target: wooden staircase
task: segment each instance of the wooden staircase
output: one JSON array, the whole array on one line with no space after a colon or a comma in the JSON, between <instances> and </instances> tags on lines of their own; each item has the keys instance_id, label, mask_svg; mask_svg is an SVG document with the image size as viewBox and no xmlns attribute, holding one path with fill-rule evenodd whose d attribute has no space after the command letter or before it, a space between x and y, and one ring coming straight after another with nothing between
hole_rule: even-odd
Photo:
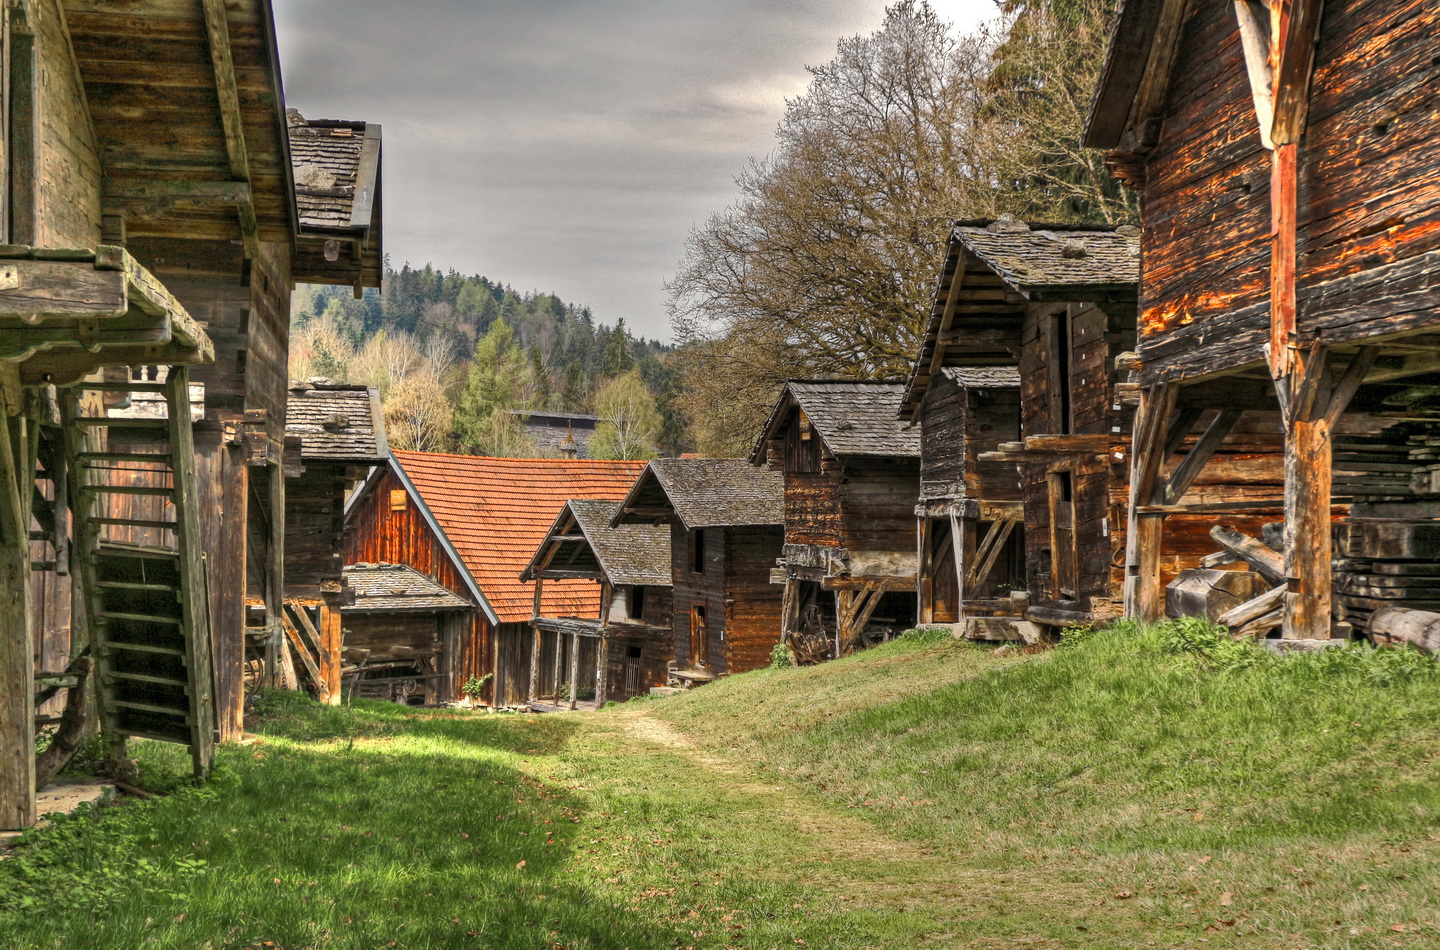
<instances>
[{"instance_id":1,"label":"wooden staircase","mask_svg":"<svg viewBox=\"0 0 1440 950\"><path fill-rule=\"evenodd\" d=\"M112 736L133 736L188 745L196 775L206 774L213 760L216 729L206 575L200 538L188 372L184 366L171 366L163 379L80 384L66 392L64 410L70 499L74 518L72 564L75 582L81 585L97 664L99 707L103 729ZM101 394L101 404L145 396L154 407L164 406L164 417L111 417L82 396L86 392Z\"/></svg>"}]
</instances>

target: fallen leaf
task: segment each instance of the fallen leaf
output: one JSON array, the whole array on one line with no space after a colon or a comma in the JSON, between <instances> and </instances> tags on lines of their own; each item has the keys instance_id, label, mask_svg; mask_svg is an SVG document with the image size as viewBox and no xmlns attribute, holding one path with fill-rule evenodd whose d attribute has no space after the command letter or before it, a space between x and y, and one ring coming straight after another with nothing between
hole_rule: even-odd
<instances>
[{"instance_id":1,"label":"fallen leaf","mask_svg":"<svg viewBox=\"0 0 1440 950\"><path fill-rule=\"evenodd\" d=\"M521 869L525 867L527 862L524 860L522 860L515 865L516 869Z\"/></svg>"},{"instance_id":2,"label":"fallen leaf","mask_svg":"<svg viewBox=\"0 0 1440 950\"><path fill-rule=\"evenodd\" d=\"M1225 891L1220 895L1219 902L1222 906L1230 906L1233 900L1233 892L1229 891Z\"/></svg>"},{"instance_id":3,"label":"fallen leaf","mask_svg":"<svg viewBox=\"0 0 1440 950\"><path fill-rule=\"evenodd\" d=\"M1133 893L1128 890L1123 890L1118 892L1114 895L1116 899L1124 900L1133 897Z\"/></svg>"}]
</instances>

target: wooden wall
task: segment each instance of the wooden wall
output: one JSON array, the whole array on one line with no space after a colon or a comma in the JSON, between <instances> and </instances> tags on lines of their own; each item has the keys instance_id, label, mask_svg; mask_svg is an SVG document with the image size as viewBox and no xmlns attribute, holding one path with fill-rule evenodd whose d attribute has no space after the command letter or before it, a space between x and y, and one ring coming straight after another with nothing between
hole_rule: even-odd
<instances>
[{"instance_id":1,"label":"wooden wall","mask_svg":"<svg viewBox=\"0 0 1440 950\"><path fill-rule=\"evenodd\" d=\"M696 533L687 530L678 518L672 520L672 554L674 657L677 669L695 668L696 658L691 648L692 609L697 606L704 609L708 637L707 641L708 667L718 673L727 672L720 631L726 626L727 564L723 528L702 529L699 540L704 572L693 571Z\"/></svg>"},{"instance_id":2,"label":"wooden wall","mask_svg":"<svg viewBox=\"0 0 1440 950\"><path fill-rule=\"evenodd\" d=\"M845 459L839 483L843 547L850 552L896 553L913 558L915 549L915 507L919 497L919 478L920 460L916 458L881 458L853 457Z\"/></svg>"},{"instance_id":3,"label":"wooden wall","mask_svg":"<svg viewBox=\"0 0 1440 950\"><path fill-rule=\"evenodd\" d=\"M100 243L101 206L100 195L102 173L97 139L58 0L40 0L29 5L37 62L36 87L36 110L38 121L33 169L35 186L33 235L15 234L11 242L53 247L93 247ZM24 158L15 170L24 175Z\"/></svg>"},{"instance_id":4,"label":"wooden wall","mask_svg":"<svg viewBox=\"0 0 1440 950\"><path fill-rule=\"evenodd\" d=\"M322 580L341 580L343 560L344 502L346 489L350 482L347 476L348 465L341 463L306 462L304 470L298 478L286 479L285 553L286 570L285 585L287 597L319 598Z\"/></svg>"},{"instance_id":5,"label":"wooden wall","mask_svg":"<svg viewBox=\"0 0 1440 950\"><path fill-rule=\"evenodd\" d=\"M783 534L780 526L744 526L725 529L723 539L726 563L726 611L724 619L723 672L738 673L769 666L771 649L781 641L783 586L770 583L770 573L782 551Z\"/></svg>"},{"instance_id":6,"label":"wooden wall","mask_svg":"<svg viewBox=\"0 0 1440 950\"><path fill-rule=\"evenodd\" d=\"M1440 8L1423 0L1335 0L1324 5L1305 140L1299 147L1298 272L1299 327L1336 342L1421 327L1440 317L1440 304L1425 284L1440 255L1440 157L1431 132L1440 116L1440 94L1433 81ZM1233 6L1228 0L1201 0L1191 5L1179 43L1159 143L1147 160L1143 223L1146 234L1142 286L1141 350L1147 379L1182 379L1261 359L1268 326L1270 162L1259 141Z\"/></svg>"},{"instance_id":7,"label":"wooden wall","mask_svg":"<svg viewBox=\"0 0 1440 950\"><path fill-rule=\"evenodd\" d=\"M409 565L469 602L476 603L465 581L425 521L412 497L401 511L392 510L391 491L404 491L403 485L393 471L388 469L361 498L345 522L344 564L385 563ZM454 658L453 674L458 687L470 676L481 676L491 671L496 640L492 629L478 605L451 622L454 646L446 651ZM494 703L496 682L492 680L484 700ZM528 671L528 646L523 661ZM522 702L525 686L520 686Z\"/></svg>"}]
</instances>

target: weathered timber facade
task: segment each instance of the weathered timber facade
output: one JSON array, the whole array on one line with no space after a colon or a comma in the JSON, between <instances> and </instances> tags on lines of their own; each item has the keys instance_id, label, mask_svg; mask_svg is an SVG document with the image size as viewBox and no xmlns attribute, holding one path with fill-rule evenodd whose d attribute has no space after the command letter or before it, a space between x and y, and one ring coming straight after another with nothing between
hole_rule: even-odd
<instances>
[{"instance_id":1,"label":"weathered timber facade","mask_svg":"<svg viewBox=\"0 0 1440 950\"><path fill-rule=\"evenodd\" d=\"M578 497L618 500L631 487L644 462L494 458L392 451L389 465L377 470L347 503L345 563L409 565L472 605L467 630L457 636L446 698L457 698L468 678L491 676L482 700L493 706L521 706L528 700L536 584L519 578L568 499ZM581 578L546 582L540 607L545 616L597 616L600 607L598 585Z\"/></svg>"},{"instance_id":2,"label":"weathered timber facade","mask_svg":"<svg viewBox=\"0 0 1440 950\"><path fill-rule=\"evenodd\" d=\"M783 473L785 540L776 578L785 588L784 637L806 660L847 653L860 644L869 624L900 630L915 622L916 556L913 515L919 495L921 459L919 434L898 422L897 413L902 387L900 383L839 380L797 380L786 383L749 459Z\"/></svg>"},{"instance_id":3,"label":"weathered timber facade","mask_svg":"<svg viewBox=\"0 0 1440 950\"><path fill-rule=\"evenodd\" d=\"M769 664L771 651L781 638L781 590L770 583L770 572L782 550L783 484L779 473L757 469L742 459L659 459L649 463L626 496L612 523L616 526L655 524L667 527L670 535L672 598L673 678L683 682L703 682L723 675L757 669Z\"/></svg>"},{"instance_id":4,"label":"weathered timber facade","mask_svg":"<svg viewBox=\"0 0 1440 950\"><path fill-rule=\"evenodd\" d=\"M348 602L336 609L344 630L344 679L354 695L409 704L446 702L456 698L454 665L460 656L462 640L470 629L471 603L450 592L412 567L392 564L358 564L345 567L343 573ZM318 662L312 674L318 679L324 675Z\"/></svg>"},{"instance_id":5,"label":"weathered timber facade","mask_svg":"<svg viewBox=\"0 0 1440 950\"><path fill-rule=\"evenodd\" d=\"M321 702L333 704L340 702L342 659L342 609L354 600L343 573L345 497L373 467L385 464L388 453L377 391L363 386L291 384L287 408L285 463L286 474L284 607L281 619L288 645L281 655L281 667L287 679L306 679ZM256 492L262 505L268 502L268 490Z\"/></svg>"},{"instance_id":6,"label":"weathered timber facade","mask_svg":"<svg viewBox=\"0 0 1440 950\"><path fill-rule=\"evenodd\" d=\"M276 630L283 565L283 517L252 506L250 485L264 482L281 503L289 295L292 281L307 276L291 266L298 222L271 13L267 0L130 3L122 10L91 0L36 0L5 7L0 33L5 49L4 199L0 206L5 258L0 293L0 382L15 451L6 479L13 501L5 526L7 590L13 592L0 657L0 827L25 826L33 820L33 694L38 675L47 696L68 687L65 729L100 725L112 739L110 756L123 757L123 736L137 735L185 743L198 773L207 770L213 742L240 730L245 652L246 564L264 564L267 629ZM40 776L47 775L70 742L66 737L41 758ZM127 407L147 397L153 412L137 414Z\"/></svg>"},{"instance_id":7,"label":"weathered timber facade","mask_svg":"<svg viewBox=\"0 0 1440 950\"><path fill-rule=\"evenodd\" d=\"M536 583L536 604L543 604L543 585L550 580L589 579L600 585L599 611L595 616L551 616L537 612L532 620L533 632L528 700L567 703L572 710L582 698L600 705L647 694L652 687L665 685L674 650L670 531L668 526L645 524L611 524L621 507L619 502L573 499L567 502L520 579Z\"/></svg>"},{"instance_id":8,"label":"weathered timber facade","mask_svg":"<svg viewBox=\"0 0 1440 950\"><path fill-rule=\"evenodd\" d=\"M1126 606L1136 616L1157 617L1162 605L1161 541L1175 512L1166 483L1177 437L1197 424L1199 407L1266 410L1278 418L1285 449L1284 493L1271 501L1284 523L1279 617L1286 638L1327 639L1332 633L1335 609L1331 527L1353 497L1416 499L1408 485L1386 491L1387 451L1431 436L1429 412L1397 412L1436 368L1440 300L1430 287L1440 254L1440 189L1427 172L1437 161L1429 131L1438 101L1431 87L1437 11L1416 2L1281 0L1271 10L1263 3L1153 1L1127 4L1120 15L1087 134L1087 145L1106 149L1118 176L1143 192L1144 251L1136 366L1140 388L1131 465ZM1338 469L1339 427L1348 422L1359 440ZM1412 428L1383 435L1378 430L1394 420ZM1363 546L1347 556L1363 563Z\"/></svg>"}]
</instances>

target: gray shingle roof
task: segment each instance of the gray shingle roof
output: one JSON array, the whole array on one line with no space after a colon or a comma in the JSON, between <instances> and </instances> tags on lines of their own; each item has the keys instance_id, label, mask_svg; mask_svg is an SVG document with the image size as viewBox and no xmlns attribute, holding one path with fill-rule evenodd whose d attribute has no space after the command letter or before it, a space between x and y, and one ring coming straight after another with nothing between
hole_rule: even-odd
<instances>
[{"instance_id":1,"label":"gray shingle roof","mask_svg":"<svg viewBox=\"0 0 1440 950\"><path fill-rule=\"evenodd\" d=\"M567 505L605 573L612 584L671 586L671 540L668 526L628 523L612 526L611 522L621 510L621 502L571 499Z\"/></svg>"},{"instance_id":2,"label":"gray shingle roof","mask_svg":"<svg viewBox=\"0 0 1440 950\"><path fill-rule=\"evenodd\" d=\"M977 389L999 389L1020 388L1020 375L1017 367L947 367L941 370L945 376L966 387Z\"/></svg>"},{"instance_id":3,"label":"gray shingle roof","mask_svg":"<svg viewBox=\"0 0 1440 950\"><path fill-rule=\"evenodd\" d=\"M323 384L315 386L297 385L290 388L286 417L286 435L301 437L301 459L319 461L381 462L387 455L383 419L379 411L378 397L365 386Z\"/></svg>"},{"instance_id":4,"label":"gray shingle roof","mask_svg":"<svg viewBox=\"0 0 1440 950\"><path fill-rule=\"evenodd\" d=\"M356 189L373 188L375 183L360 181L362 152L366 141L367 127L366 122L307 121L291 110L289 136L297 205L301 226L308 229L339 230L369 226L369 220L353 222Z\"/></svg>"},{"instance_id":5,"label":"gray shingle roof","mask_svg":"<svg viewBox=\"0 0 1440 950\"><path fill-rule=\"evenodd\" d=\"M806 415L832 454L837 456L900 457L920 457L920 430L903 426L898 417L904 386L898 382L793 380L788 382L756 451L763 451L764 440L772 436L772 425L781 421L788 408L788 399L792 399Z\"/></svg>"},{"instance_id":6,"label":"gray shingle roof","mask_svg":"<svg viewBox=\"0 0 1440 950\"><path fill-rule=\"evenodd\" d=\"M1133 284L1139 281L1140 255L1139 228L1125 227L1113 230L1063 229L1042 225L1031 226L1012 218L1002 218L984 226L959 226L954 233L968 251L983 261L1012 288L1024 292L1043 288L1072 287L1076 288Z\"/></svg>"},{"instance_id":7,"label":"gray shingle roof","mask_svg":"<svg viewBox=\"0 0 1440 950\"><path fill-rule=\"evenodd\" d=\"M752 466L746 459L685 458L652 460L637 480L612 523L628 523L633 520L647 520L648 515L631 516L624 510L667 503L687 528L783 525L783 474Z\"/></svg>"},{"instance_id":8,"label":"gray shingle roof","mask_svg":"<svg viewBox=\"0 0 1440 950\"><path fill-rule=\"evenodd\" d=\"M356 593L355 605L344 609L357 611L432 610L473 609L473 605L409 566L392 564L358 564L345 566L343 572L346 583Z\"/></svg>"}]
</instances>

